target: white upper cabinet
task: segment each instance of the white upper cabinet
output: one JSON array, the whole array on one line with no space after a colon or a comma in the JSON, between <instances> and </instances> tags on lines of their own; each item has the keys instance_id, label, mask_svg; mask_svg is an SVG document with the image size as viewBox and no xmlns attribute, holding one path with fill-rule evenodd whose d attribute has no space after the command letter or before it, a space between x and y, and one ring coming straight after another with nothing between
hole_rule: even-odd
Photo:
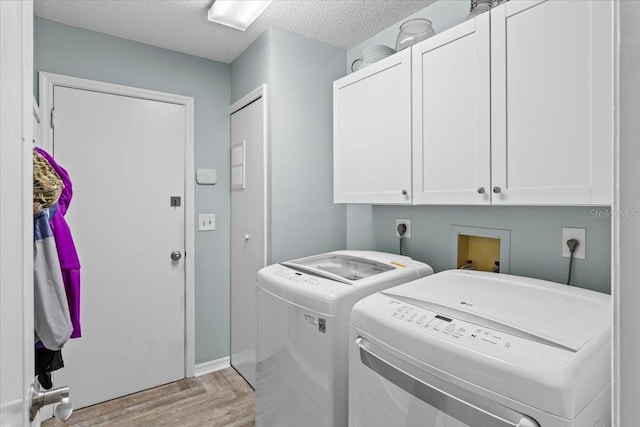
<instances>
[{"instance_id":1,"label":"white upper cabinet","mask_svg":"<svg viewBox=\"0 0 640 427\"><path fill-rule=\"evenodd\" d=\"M335 82L334 91L334 201L340 203L403 204L609 205L612 201L613 175L613 4L607 1L539 0L511 0L487 12Z\"/></svg>"},{"instance_id":2,"label":"white upper cabinet","mask_svg":"<svg viewBox=\"0 0 640 427\"><path fill-rule=\"evenodd\" d=\"M411 204L411 50L407 49L397 54L393 55L352 74L334 82L334 203Z\"/></svg>"},{"instance_id":3,"label":"white upper cabinet","mask_svg":"<svg viewBox=\"0 0 640 427\"><path fill-rule=\"evenodd\" d=\"M490 126L490 14L485 13L472 20L467 21L447 31L432 37L413 47L413 201L417 204L489 204L491 199L490 166L491 131Z\"/></svg>"},{"instance_id":4,"label":"white upper cabinet","mask_svg":"<svg viewBox=\"0 0 640 427\"><path fill-rule=\"evenodd\" d=\"M491 11L492 168L492 204L546 204L551 205L610 204L612 192L613 94L612 3L603 1L549 1L511 1Z\"/></svg>"}]
</instances>

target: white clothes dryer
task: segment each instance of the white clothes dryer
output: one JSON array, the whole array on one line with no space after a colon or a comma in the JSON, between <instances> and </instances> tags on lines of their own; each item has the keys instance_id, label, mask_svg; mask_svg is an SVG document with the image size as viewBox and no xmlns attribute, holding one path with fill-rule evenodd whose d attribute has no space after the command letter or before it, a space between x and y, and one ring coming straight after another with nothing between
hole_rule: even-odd
<instances>
[{"instance_id":1,"label":"white clothes dryer","mask_svg":"<svg viewBox=\"0 0 640 427\"><path fill-rule=\"evenodd\" d=\"M405 256L369 251L337 251L265 267L257 275L257 315L256 426L281 427L346 426L348 421L348 323L351 310L356 302L369 294L431 274L433 270L430 266Z\"/></svg>"},{"instance_id":2,"label":"white clothes dryer","mask_svg":"<svg viewBox=\"0 0 640 427\"><path fill-rule=\"evenodd\" d=\"M425 426L436 427L606 427L611 426L611 338L612 330L611 299L609 295L545 281L502 274L453 270L440 273L369 296L354 306L350 323L350 374L349 423L351 427Z\"/></svg>"}]
</instances>

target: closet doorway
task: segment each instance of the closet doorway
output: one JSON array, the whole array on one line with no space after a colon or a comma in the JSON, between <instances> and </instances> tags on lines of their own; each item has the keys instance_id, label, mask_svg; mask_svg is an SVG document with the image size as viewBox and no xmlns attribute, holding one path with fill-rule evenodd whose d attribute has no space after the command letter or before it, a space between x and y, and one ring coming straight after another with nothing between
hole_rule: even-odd
<instances>
[{"instance_id":1,"label":"closet doorway","mask_svg":"<svg viewBox=\"0 0 640 427\"><path fill-rule=\"evenodd\" d=\"M231 364L245 379L255 389L256 345L257 341L256 312L256 274L267 262L267 118L266 85L263 85L232 105L230 109L231 133L231 333Z\"/></svg>"},{"instance_id":2,"label":"closet doorway","mask_svg":"<svg viewBox=\"0 0 640 427\"><path fill-rule=\"evenodd\" d=\"M193 251L193 99L46 73L40 73L40 82L45 146L69 173L73 183L73 198L66 216L72 231L81 262L81 312L82 338L70 340L63 349L65 368L55 374L54 386L70 385L72 401L77 409L193 375Z\"/></svg>"}]
</instances>

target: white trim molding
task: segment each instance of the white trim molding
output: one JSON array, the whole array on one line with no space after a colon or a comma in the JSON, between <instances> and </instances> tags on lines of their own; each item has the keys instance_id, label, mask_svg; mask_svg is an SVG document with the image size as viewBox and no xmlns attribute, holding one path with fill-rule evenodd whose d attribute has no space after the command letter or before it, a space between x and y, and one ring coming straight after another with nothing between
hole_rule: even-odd
<instances>
[{"instance_id":1,"label":"white trim molding","mask_svg":"<svg viewBox=\"0 0 640 427\"><path fill-rule=\"evenodd\" d=\"M244 96L240 99L233 103L228 109L229 115L234 113L248 105L254 101L266 95L267 88L267 84L262 84L252 91Z\"/></svg>"},{"instance_id":2,"label":"white trim molding","mask_svg":"<svg viewBox=\"0 0 640 427\"><path fill-rule=\"evenodd\" d=\"M197 377L218 371L230 367L230 357L227 356L222 358L211 361L198 364L195 367L195 376Z\"/></svg>"},{"instance_id":3,"label":"white trim molding","mask_svg":"<svg viewBox=\"0 0 640 427\"><path fill-rule=\"evenodd\" d=\"M622 414L621 409L621 347L620 343L621 339L620 296L621 292L620 281L621 272L620 263L621 254L620 249L621 224L619 216L613 215L611 222L611 285L613 329L612 344L612 373L612 427L621 427ZM612 212L620 212L620 169L621 165L620 150L621 135L620 121L621 117L620 88L621 71L620 66L621 44L620 40L621 32L620 0L615 0L613 4L614 12L614 57L613 62L614 74L614 128L613 181Z\"/></svg>"},{"instance_id":4,"label":"white trim molding","mask_svg":"<svg viewBox=\"0 0 640 427\"><path fill-rule=\"evenodd\" d=\"M39 124L41 121L41 115L39 106L34 96L32 99L33 106L32 104L33 114L33 116L37 123Z\"/></svg>"},{"instance_id":5,"label":"white trim molding","mask_svg":"<svg viewBox=\"0 0 640 427\"><path fill-rule=\"evenodd\" d=\"M2 315L0 321L0 425L29 426L29 405L30 387L34 379L33 369L34 355L33 324L33 288L32 151L33 117L32 112L33 74L33 1L0 1L0 200L0 311Z\"/></svg>"},{"instance_id":6,"label":"white trim molding","mask_svg":"<svg viewBox=\"0 0 640 427\"><path fill-rule=\"evenodd\" d=\"M53 108L54 94L54 87L58 86L137 98L185 106L185 204L185 351L185 377L193 377L195 373L195 222L194 214L195 206L194 159L194 99L190 97L149 90L109 83L44 72L39 72L40 87L39 98L41 117L41 126L42 145L47 151L52 152L53 140L53 130L51 126L51 112Z\"/></svg>"}]
</instances>

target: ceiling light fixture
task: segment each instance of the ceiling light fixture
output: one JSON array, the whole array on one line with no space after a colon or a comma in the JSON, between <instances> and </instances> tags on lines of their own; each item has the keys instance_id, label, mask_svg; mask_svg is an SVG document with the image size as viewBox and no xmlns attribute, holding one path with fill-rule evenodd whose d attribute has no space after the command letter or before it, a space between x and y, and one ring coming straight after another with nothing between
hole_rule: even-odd
<instances>
[{"instance_id":1,"label":"ceiling light fixture","mask_svg":"<svg viewBox=\"0 0 640 427\"><path fill-rule=\"evenodd\" d=\"M243 31L247 29L270 4L273 0L215 0L208 12L208 20L214 22L236 29Z\"/></svg>"}]
</instances>

